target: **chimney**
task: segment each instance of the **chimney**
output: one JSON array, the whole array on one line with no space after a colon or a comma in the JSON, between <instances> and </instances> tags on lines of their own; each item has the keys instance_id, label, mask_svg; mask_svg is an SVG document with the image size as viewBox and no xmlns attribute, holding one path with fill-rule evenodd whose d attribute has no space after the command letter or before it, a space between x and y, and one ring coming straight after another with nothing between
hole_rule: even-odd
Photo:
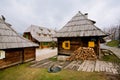
<instances>
[{"instance_id":1,"label":"chimney","mask_svg":"<svg viewBox=\"0 0 120 80\"><path fill-rule=\"evenodd\" d=\"M3 21L5 21L5 18L2 14L1 16Z\"/></svg>"},{"instance_id":2,"label":"chimney","mask_svg":"<svg viewBox=\"0 0 120 80\"><path fill-rule=\"evenodd\" d=\"M79 10L78 13L81 13Z\"/></svg>"},{"instance_id":3,"label":"chimney","mask_svg":"<svg viewBox=\"0 0 120 80\"><path fill-rule=\"evenodd\" d=\"M87 19L88 17L88 13L86 13L84 14Z\"/></svg>"}]
</instances>

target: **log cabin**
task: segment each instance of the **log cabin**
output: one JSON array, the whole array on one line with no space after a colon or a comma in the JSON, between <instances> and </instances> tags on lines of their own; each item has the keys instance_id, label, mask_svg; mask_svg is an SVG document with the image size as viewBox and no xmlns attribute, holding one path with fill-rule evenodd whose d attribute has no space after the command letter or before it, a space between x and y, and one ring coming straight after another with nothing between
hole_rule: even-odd
<instances>
[{"instance_id":1,"label":"log cabin","mask_svg":"<svg viewBox=\"0 0 120 80\"><path fill-rule=\"evenodd\" d=\"M49 48L50 47L52 42L57 42L57 39L52 37L53 34L55 34L55 31L47 28L35 25L32 25L26 29L23 35L24 37L38 44L40 46L38 47L42 49L43 48Z\"/></svg>"},{"instance_id":2,"label":"log cabin","mask_svg":"<svg viewBox=\"0 0 120 80\"><path fill-rule=\"evenodd\" d=\"M0 69L4 68L18 64L26 62L33 60L35 60L35 58L36 54L35 56L36 47L38 47L38 45L34 43L29 40L26 39L18 34L11 26L12 25L6 22L5 23L5 19L1 18L0 19Z\"/></svg>"},{"instance_id":3,"label":"log cabin","mask_svg":"<svg viewBox=\"0 0 120 80\"><path fill-rule=\"evenodd\" d=\"M79 11L75 16L74 15L70 21L68 21L68 22L65 26L58 31L57 30L56 34L53 36L57 38L58 42L58 57L60 56L64 56L65 59L68 56L80 47L91 47L93 48L95 52L99 59L100 47L100 39L108 35L105 33L100 29L94 25L96 22L90 19L88 19L88 13L83 14Z\"/></svg>"}]
</instances>

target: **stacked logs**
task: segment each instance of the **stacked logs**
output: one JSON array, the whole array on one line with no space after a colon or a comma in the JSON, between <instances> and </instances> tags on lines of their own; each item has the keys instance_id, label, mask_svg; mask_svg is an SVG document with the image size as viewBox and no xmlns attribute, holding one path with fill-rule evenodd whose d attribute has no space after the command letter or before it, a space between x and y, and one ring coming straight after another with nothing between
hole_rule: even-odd
<instances>
[{"instance_id":1,"label":"stacked logs","mask_svg":"<svg viewBox=\"0 0 120 80\"><path fill-rule=\"evenodd\" d=\"M96 60L97 58L96 54L95 53L93 48L87 47L80 47L72 53L69 58L67 58L68 61L79 60Z\"/></svg>"}]
</instances>

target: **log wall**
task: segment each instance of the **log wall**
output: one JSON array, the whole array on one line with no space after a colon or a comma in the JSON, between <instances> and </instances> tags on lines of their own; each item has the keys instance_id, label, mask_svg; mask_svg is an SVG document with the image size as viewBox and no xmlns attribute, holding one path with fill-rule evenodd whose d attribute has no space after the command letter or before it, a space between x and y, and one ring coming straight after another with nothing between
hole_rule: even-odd
<instances>
[{"instance_id":1,"label":"log wall","mask_svg":"<svg viewBox=\"0 0 120 80\"><path fill-rule=\"evenodd\" d=\"M32 42L39 43L39 42L34 39L30 33L31 32L27 32L23 34L23 38L24 37L28 39L32 41ZM26 36L27 36L28 37L26 37Z\"/></svg>"},{"instance_id":2,"label":"log wall","mask_svg":"<svg viewBox=\"0 0 120 80\"><path fill-rule=\"evenodd\" d=\"M0 69L14 65L22 63L33 60L35 60L35 49L37 48L26 48L22 49L23 48L19 49L8 49L4 50L5 52L5 58L4 59L0 59Z\"/></svg>"},{"instance_id":3,"label":"log wall","mask_svg":"<svg viewBox=\"0 0 120 80\"><path fill-rule=\"evenodd\" d=\"M83 38L78 37L76 38L58 38L58 55L69 55L74 52L77 48L82 47L88 47L88 42L91 41L91 37L81 37ZM62 43L65 41L70 41L70 49L67 50L67 49L62 48ZM96 36L95 40L96 38L95 45L94 49L96 54L98 54L99 50L98 52L98 44L99 46L98 42L98 38ZM93 37L92 36L92 38L93 38Z\"/></svg>"},{"instance_id":4,"label":"log wall","mask_svg":"<svg viewBox=\"0 0 120 80\"><path fill-rule=\"evenodd\" d=\"M35 48L25 48L24 51L24 62L30 61L31 60L35 60Z\"/></svg>"},{"instance_id":5,"label":"log wall","mask_svg":"<svg viewBox=\"0 0 120 80\"><path fill-rule=\"evenodd\" d=\"M5 50L5 58L4 59L0 59L0 68L2 68L10 66L17 64L22 63L22 51L23 53L22 49L7 49L9 50Z\"/></svg>"}]
</instances>

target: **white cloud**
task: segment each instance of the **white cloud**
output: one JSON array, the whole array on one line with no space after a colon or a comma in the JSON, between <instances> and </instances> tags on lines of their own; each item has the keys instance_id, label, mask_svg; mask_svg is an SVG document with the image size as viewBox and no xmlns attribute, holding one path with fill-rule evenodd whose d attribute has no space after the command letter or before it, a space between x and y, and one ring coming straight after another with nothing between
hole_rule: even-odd
<instances>
[{"instance_id":1,"label":"white cloud","mask_svg":"<svg viewBox=\"0 0 120 80\"><path fill-rule=\"evenodd\" d=\"M120 15L120 4L119 6L120 1L116 0L108 0L110 1L104 0L68 0L28 0L30 1L24 0L3 0L0 4L0 15L5 15L6 18L8 22L10 22L17 31L18 32L22 32L28 27L32 24L33 24L55 29L53 28L57 27L59 29L65 25L79 10L84 13L86 12L90 15L88 15L89 18L94 20L98 23L95 24L100 28L102 28L111 25L116 24L120 18L119 13Z\"/></svg>"}]
</instances>

